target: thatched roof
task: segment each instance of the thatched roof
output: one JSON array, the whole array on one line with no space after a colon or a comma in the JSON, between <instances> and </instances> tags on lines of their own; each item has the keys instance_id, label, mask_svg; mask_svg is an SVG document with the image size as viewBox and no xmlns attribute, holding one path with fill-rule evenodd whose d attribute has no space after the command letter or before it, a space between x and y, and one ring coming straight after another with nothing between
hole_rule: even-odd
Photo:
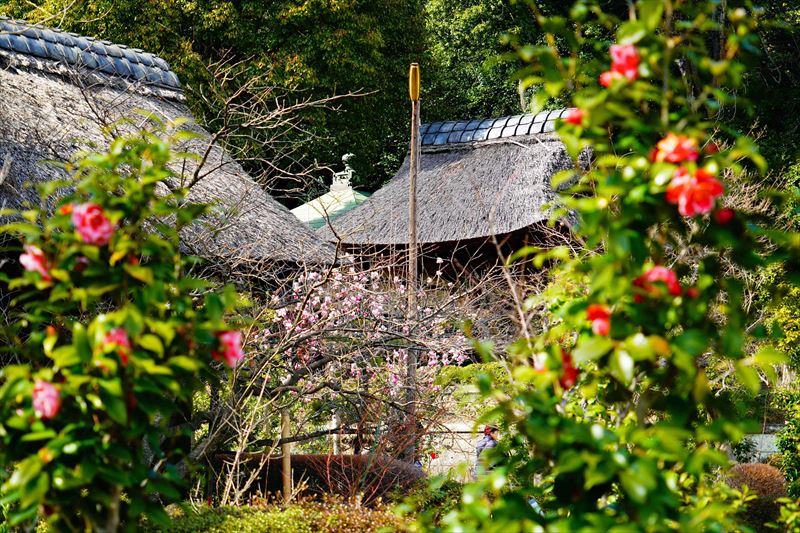
<instances>
[{"instance_id":1,"label":"thatched roof","mask_svg":"<svg viewBox=\"0 0 800 533\"><path fill-rule=\"evenodd\" d=\"M535 115L529 114L495 119L455 122L441 122L423 125L421 129L421 169L418 178L417 232L419 244L452 242L510 233L547 220L549 216L546 206L556 198L549 179L558 171L574 166L563 145L553 133L555 122L566 110L556 110ZM363 245L394 245L407 243L408 223L409 158L407 157L396 176L361 205L336 219L317 233L333 242L337 235L344 244Z\"/></svg>"},{"instance_id":2,"label":"thatched roof","mask_svg":"<svg viewBox=\"0 0 800 533\"><path fill-rule=\"evenodd\" d=\"M145 52L52 29L0 19L0 163L9 165L10 172L0 187L0 206L19 208L27 202L36 202L36 191L27 185L65 177L62 170L44 160L68 160L77 150L91 146L104 147L109 142L102 129L123 117L133 119L139 127L149 123L135 111L144 110L165 121L192 116L185 104L178 79L163 60ZM323 263L333 260L334 248L320 239L285 208L263 191L219 145L211 145L208 159L197 175L202 177L189 193L192 200L217 204L211 217L187 231L183 241L192 252L229 265L256 265L274 261ZM210 134L195 125L190 125L202 137L179 148L202 155L210 144ZM190 158L174 166L183 179L191 180L199 163Z\"/></svg>"}]
</instances>

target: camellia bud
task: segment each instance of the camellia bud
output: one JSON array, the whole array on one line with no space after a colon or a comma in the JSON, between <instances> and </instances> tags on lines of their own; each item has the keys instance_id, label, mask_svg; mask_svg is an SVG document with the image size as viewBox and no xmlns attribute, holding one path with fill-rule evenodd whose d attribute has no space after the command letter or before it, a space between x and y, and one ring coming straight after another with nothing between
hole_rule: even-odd
<instances>
[{"instance_id":1,"label":"camellia bud","mask_svg":"<svg viewBox=\"0 0 800 533\"><path fill-rule=\"evenodd\" d=\"M723 208L714 212L714 219L718 224L723 225L727 224L735 217L735 213L733 209L727 208Z\"/></svg>"}]
</instances>

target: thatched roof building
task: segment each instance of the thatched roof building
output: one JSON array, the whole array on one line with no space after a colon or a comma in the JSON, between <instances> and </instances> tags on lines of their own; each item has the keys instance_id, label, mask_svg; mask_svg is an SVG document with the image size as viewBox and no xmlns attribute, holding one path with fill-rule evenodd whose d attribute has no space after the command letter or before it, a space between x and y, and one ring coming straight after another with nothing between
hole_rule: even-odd
<instances>
[{"instance_id":1,"label":"thatched roof building","mask_svg":"<svg viewBox=\"0 0 800 533\"><path fill-rule=\"evenodd\" d=\"M470 242L478 244L493 236L508 236L548 220L550 214L545 206L555 199L550 179L556 172L574 167L573 163L562 144L554 133L555 122L566 110L558 110L493 119L456 122L439 122L423 125L421 129L421 167L418 179L417 233L420 245L441 245ZM407 244L408 221L409 158L407 157L396 176L361 205L338 218L317 232L333 243L338 240L348 248L403 246Z\"/></svg>"},{"instance_id":2,"label":"thatched roof building","mask_svg":"<svg viewBox=\"0 0 800 533\"><path fill-rule=\"evenodd\" d=\"M5 165L9 172L0 186L0 206L17 208L36 199L36 191L27 185L65 177L62 170L42 161L67 160L78 150L92 145L102 147L109 142L102 129L122 118L132 118L139 127L148 123L136 110L146 111L165 121L192 116L185 103L180 83L165 61L144 51L25 23L0 18L0 166ZM190 251L227 266L262 266L267 262L330 262L334 256L334 247L320 239L285 208L264 192L220 146L212 144L208 133L193 124L187 127L202 134L181 149L202 155L210 147L208 157L196 177L200 178L190 191L191 200L216 204L213 215L202 224L197 224L184 235L184 243ZM191 158L174 165L182 179L195 177L199 162Z\"/></svg>"}]
</instances>

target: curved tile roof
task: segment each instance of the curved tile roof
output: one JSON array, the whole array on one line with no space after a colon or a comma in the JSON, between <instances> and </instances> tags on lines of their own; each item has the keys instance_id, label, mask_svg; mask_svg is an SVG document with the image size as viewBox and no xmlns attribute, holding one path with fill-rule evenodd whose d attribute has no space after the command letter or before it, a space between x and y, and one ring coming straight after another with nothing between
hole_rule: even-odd
<instances>
[{"instance_id":1,"label":"curved tile roof","mask_svg":"<svg viewBox=\"0 0 800 533\"><path fill-rule=\"evenodd\" d=\"M432 146L480 141L552 132L555 128L556 119L561 118L568 109L560 109L549 111L543 111L537 114L526 114L481 120L435 122L428 124L423 124L420 128L421 142L422 146Z\"/></svg>"},{"instance_id":2,"label":"curved tile roof","mask_svg":"<svg viewBox=\"0 0 800 533\"><path fill-rule=\"evenodd\" d=\"M164 60L141 50L63 31L0 17L0 50L32 56L41 59L89 69L112 76L116 76L143 83L180 91L181 87L178 79Z\"/></svg>"}]
</instances>

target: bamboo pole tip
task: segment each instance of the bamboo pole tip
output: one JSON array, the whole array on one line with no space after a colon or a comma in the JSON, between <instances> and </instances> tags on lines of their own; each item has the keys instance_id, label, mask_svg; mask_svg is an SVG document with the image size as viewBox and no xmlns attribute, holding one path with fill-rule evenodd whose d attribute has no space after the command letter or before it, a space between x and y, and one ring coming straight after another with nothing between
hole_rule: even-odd
<instances>
[{"instance_id":1,"label":"bamboo pole tip","mask_svg":"<svg viewBox=\"0 0 800 533\"><path fill-rule=\"evenodd\" d=\"M411 100L415 101L419 100L420 90L420 72L418 63L411 63L409 70L409 95Z\"/></svg>"}]
</instances>

